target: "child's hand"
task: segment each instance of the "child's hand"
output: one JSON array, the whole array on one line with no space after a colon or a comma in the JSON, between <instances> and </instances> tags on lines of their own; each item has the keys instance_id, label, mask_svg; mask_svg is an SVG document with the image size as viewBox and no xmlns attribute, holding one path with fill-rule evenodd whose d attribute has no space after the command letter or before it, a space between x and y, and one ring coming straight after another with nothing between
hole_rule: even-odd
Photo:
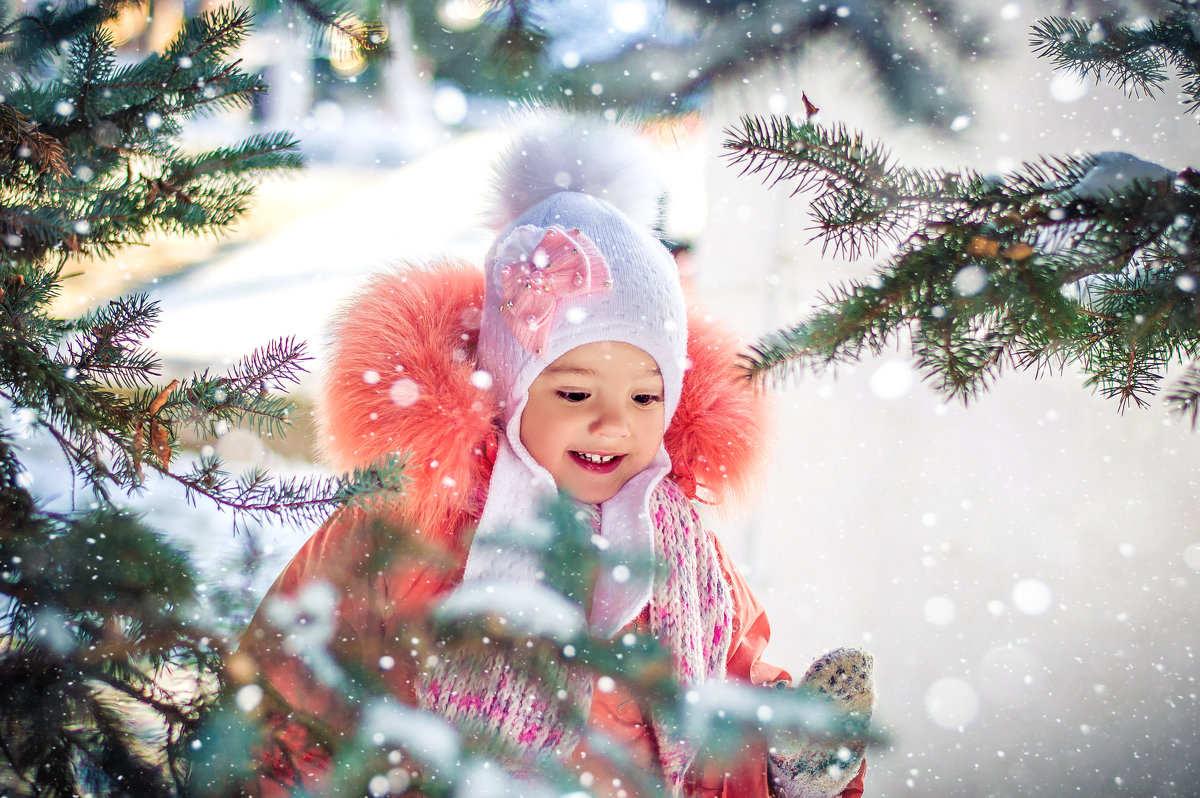
<instances>
[{"instance_id":1,"label":"child's hand","mask_svg":"<svg viewBox=\"0 0 1200 798\"><path fill-rule=\"evenodd\" d=\"M841 793L856 775L862 762L864 745L811 739L796 748L779 747L769 758L769 775L776 794L790 798L831 798ZM873 710L874 694L872 673L874 660L869 652L856 648L838 648L815 660L796 687L802 689L806 687L828 698L838 711L855 720L861 720L865 728Z\"/></svg>"}]
</instances>

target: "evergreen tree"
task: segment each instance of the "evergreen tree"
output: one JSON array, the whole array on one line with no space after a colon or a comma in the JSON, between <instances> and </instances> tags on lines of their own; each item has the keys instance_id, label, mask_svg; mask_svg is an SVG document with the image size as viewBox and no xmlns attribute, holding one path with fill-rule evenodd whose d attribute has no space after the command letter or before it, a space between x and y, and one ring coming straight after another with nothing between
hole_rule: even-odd
<instances>
[{"instance_id":1,"label":"evergreen tree","mask_svg":"<svg viewBox=\"0 0 1200 798\"><path fill-rule=\"evenodd\" d=\"M817 234L834 252L853 257L886 253L874 276L835 287L811 317L759 340L746 366L752 377L780 377L804 366L817 368L875 353L904 333L910 336L918 368L946 394L966 400L986 389L1007 365L1043 374L1071 363L1087 374L1086 383L1125 406L1145 404L1160 388L1170 362L1191 363L1166 394L1170 406L1196 424L1200 410L1200 310L1196 300L1200 274L1200 175L1190 167L1177 173L1124 153L1045 157L1000 177L965 171L910 169L893 162L885 147L841 126L777 117L743 119L724 142L733 164L773 185L784 184L809 197ZM1156 94L1174 70L1182 79L1188 112L1200 105L1200 8L1186 0L1174 0L1159 20L1126 25L1111 17L1092 21L1058 17L1045 18L1032 29L1033 48L1057 67L1112 81L1130 94Z\"/></svg>"},{"instance_id":2,"label":"evergreen tree","mask_svg":"<svg viewBox=\"0 0 1200 798\"><path fill-rule=\"evenodd\" d=\"M168 546L143 519L123 508L124 495L167 479L232 511L236 520L282 517L311 523L347 498L399 488L394 467L344 480L277 480L260 471L234 478L213 455L180 465L180 434L187 429L208 437L241 423L273 436L287 427L291 408L277 393L297 377L306 358L301 343L274 341L220 375L205 373L161 384L157 358L142 346L160 311L144 294L115 299L77 319L60 319L50 310L74 255L107 256L155 231L196 234L221 232L242 213L260 175L302 165L290 134L259 136L203 153L186 152L177 140L183 118L249 102L267 89L259 77L242 71L231 55L251 24L247 12L225 8L190 19L169 47L130 65L119 64L106 25L129 3L124 0L40 5L0 21L0 440L0 787L9 795L178 795L185 781L184 745L211 706L222 671L223 640L199 622L203 600L185 556ZM79 488L79 509L54 510L32 491L22 445L30 434L53 440Z\"/></svg>"},{"instance_id":3,"label":"evergreen tree","mask_svg":"<svg viewBox=\"0 0 1200 798\"><path fill-rule=\"evenodd\" d=\"M422 49L434 60L434 76L460 84L472 92L536 98L580 108L637 109L657 114L691 111L709 88L805 52L817 42L835 40L860 54L883 88L882 92L897 114L923 122L947 122L965 110L965 101L948 62L925 54L941 51L945 58L969 61L988 56L987 34L980 24L962 19L951 2L873 0L857 3L802 2L795 0L756 2L693 0L644 4L649 17L640 30L620 33L606 15L615 4L600 2L584 6L590 15L585 21L563 19L566 13L580 13L580 7L533 0L494 2L482 25L466 30L450 30L438 15L438 3L413 3L408 6ZM575 35L598 52L579 58L548 57L553 43ZM938 46L911 47L910 26L919 18ZM586 33L571 28L583 23Z\"/></svg>"}]
</instances>

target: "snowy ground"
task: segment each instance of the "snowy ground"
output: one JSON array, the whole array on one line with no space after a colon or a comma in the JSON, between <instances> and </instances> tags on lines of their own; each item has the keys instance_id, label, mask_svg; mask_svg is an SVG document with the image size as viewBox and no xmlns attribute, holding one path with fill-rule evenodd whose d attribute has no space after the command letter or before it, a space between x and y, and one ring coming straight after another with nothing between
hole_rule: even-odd
<instances>
[{"instance_id":1,"label":"snowy ground","mask_svg":"<svg viewBox=\"0 0 1200 798\"><path fill-rule=\"evenodd\" d=\"M870 794L879 796L1200 795L1200 694L1196 628L1200 627L1200 519L1196 511L1200 466L1200 438L1156 409L1118 415L1114 404L1087 393L1074 373L1038 381L1011 373L969 408L945 404L913 376L901 351L844 371L835 378L806 378L783 395L780 438L767 500L741 520L712 517L773 615L772 659L799 671L823 649L846 643L864 643L876 656L880 719L894 739L890 750L875 752L869 763ZM696 295L751 334L795 319L824 285L869 266L829 262L807 244L802 202L738 177L719 160L719 131L743 114L798 110L801 88L822 105L822 118L872 130L912 163L1000 168L1037 153L1124 148L1176 168L1199 162L1194 120L1178 120L1170 95L1154 104L1056 81L1022 47L1034 10L1004 20L998 35L1011 44L1009 60L971 79L981 107L967 130L955 135L898 127L879 112L869 81L838 67L838 53L824 52L793 68L768 70L735 91L718 93L707 112L708 134L687 157L708 213L696 251ZM297 335L319 352L324 320L363 276L393 260L450 252L479 260L489 241L474 223L494 136L476 133L402 167L379 168L351 193L280 226L271 236L234 247L155 287L165 321L152 343L177 369L222 363L278 336ZM179 514L176 493L157 485L143 502L157 524L193 547L215 580L241 546L225 519L206 508ZM220 443L235 462L267 461L280 470L312 469L308 462L287 460L238 433ZM311 530L278 528L261 532L274 557L254 585L260 591ZM47 453L38 487L63 497L69 491ZM339 135L353 136L354 116L346 112Z\"/></svg>"}]
</instances>

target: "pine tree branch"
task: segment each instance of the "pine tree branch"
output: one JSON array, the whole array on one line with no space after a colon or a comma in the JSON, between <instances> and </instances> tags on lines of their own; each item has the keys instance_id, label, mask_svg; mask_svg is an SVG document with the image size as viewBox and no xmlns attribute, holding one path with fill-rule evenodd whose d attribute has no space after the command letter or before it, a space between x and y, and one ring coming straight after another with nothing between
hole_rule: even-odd
<instances>
[{"instance_id":1,"label":"pine tree branch","mask_svg":"<svg viewBox=\"0 0 1200 798\"><path fill-rule=\"evenodd\" d=\"M1082 77L1094 76L1097 81L1104 80L1115 83L1121 90L1131 96L1145 95L1152 98L1166 79L1162 60L1151 51L1155 44L1154 37L1147 31L1133 31L1127 28L1111 29L1102 23L1079 19L1049 17L1038 21L1034 26L1030 41L1035 54L1041 57L1050 58L1055 68L1076 72Z\"/></svg>"},{"instance_id":2,"label":"pine tree branch","mask_svg":"<svg viewBox=\"0 0 1200 798\"><path fill-rule=\"evenodd\" d=\"M182 159L165 166L162 177L144 177L135 185L114 186L110 191L92 191L88 207L75 209L58 204L43 211L11 212L0 208L0 234L9 233L22 237L21 256L32 259L42 257L63 243L68 252L88 252L103 257L155 230L182 232L224 228L245 211L245 199L251 195L254 186L243 177L265 171L300 168L303 164L296 140L287 133L251 137L240 145Z\"/></svg>"},{"instance_id":3,"label":"pine tree branch","mask_svg":"<svg viewBox=\"0 0 1200 798\"><path fill-rule=\"evenodd\" d=\"M491 4L491 17L504 19L503 26L492 44L491 54L511 75L537 68L550 38L545 31L542 17L528 0L494 0Z\"/></svg>"},{"instance_id":4,"label":"pine tree branch","mask_svg":"<svg viewBox=\"0 0 1200 798\"><path fill-rule=\"evenodd\" d=\"M205 12L186 20L183 28L163 52L162 60L176 64L180 69L187 69L180 62L181 57L193 60L201 59L217 64L223 62L242 42L251 26L253 15L249 9L232 6L220 6L211 11Z\"/></svg>"},{"instance_id":5,"label":"pine tree branch","mask_svg":"<svg viewBox=\"0 0 1200 798\"><path fill-rule=\"evenodd\" d=\"M225 147L203 156L184 156L163 143L179 129L177 119L218 107L244 104L267 88L260 78L220 59L244 37L251 16L244 10L222 10L190 19L167 52L115 71L110 36L96 31L70 44L69 69L59 81L42 86L23 84L5 94L6 107L37 120L37 134L65 149L99 143L102 157L90 163L87 176L65 176L47 183L45 171L18 170L0 178L0 235L11 248L15 240L20 250L4 252L30 262L44 259L57 248L106 256L153 230L198 231L223 228L244 211L252 186L244 177L264 171L295 168L302 164L291 135L255 136L234 147ZM120 174L133 175L132 163L137 157L163 162L157 177L154 169L140 168L139 183ZM67 112L62 111L64 97L72 98Z\"/></svg>"},{"instance_id":6,"label":"pine tree branch","mask_svg":"<svg viewBox=\"0 0 1200 798\"><path fill-rule=\"evenodd\" d=\"M974 173L908 169L892 163L884 148L840 127L826 128L785 118L747 118L726 133L730 162L773 186L786 182L809 195L818 238L845 256L887 251L886 265L868 282L851 282L820 298L820 307L807 321L761 339L743 362L750 378L791 376L799 366L818 368L880 351L903 330L909 331L919 368L951 397L971 398L990 385L1006 365L1043 370L1068 361L1080 362L1091 384L1124 408L1155 392L1169 360L1195 357L1200 347L1200 320L1196 299L1196 241L1200 239L1200 180L1131 162L1131 157L1045 158L1004 176L985 178ZM1134 177L1117 180L1124 169Z\"/></svg>"},{"instance_id":7,"label":"pine tree branch","mask_svg":"<svg viewBox=\"0 0 1200 798\"><path fill-rule=\"evenodd\" d=\"M0 102L0 161L10 173L32 171L36 175L66 175L68 171L65 160L65 149L62 143L38 129L36 125L28 121L29 117L6 102Z\"/></svg>"},{"instance_id":8,"label":"pine tree branch","mask_svg":"<svg viewBox=\"0 0 1200 798\"><path fill-rule=\"evenodd\" d=\"M289 4L298 9L314 23L323 40L327 40L331 32L339 35L359 53L373 59L386 52L386 43L381 26L376 23L362 21L346 3L323 0L288 0Z\"/></svg>"},{"instance_id":9,"label":"pine tree branch","mask_svg":"<svg viewBox=\"0 0 1200 798\"><path fill-rule=\"evenodd\" d=\"M538 5L520 0L497 0L491 4L499 19L489 52L476 56L504 63L524 78L523 93L548 91L560 100L565 92L574 105L590 105L598 110L608 107L628 107L675 113L717 83L732 84L760 65L793 59L819 41L845 42L880 86L880 96L899 116L928 123L945 123L967 110L950 63L930 54L951 53L973 60L989 53L988 33L981 24L964 22L961 14L949 13L945 3L932 4L902 0L849 0L837 3L776 2L741 5L736 13L722 13L721 5L732 11L733 4L692 3L702 23L694 33L644 39L607 58L587 64L587 69L571 69L550 65L538 57L547 35L536 14ZM922 17L921 31L930 33L937 44L917 43L908 34L916 18ZM602 93L592 93L595 85L602 87Z\"/></svg>"},{"instance_id":10,"label":"pine tree branch","mask_svg":"<svg viewBox=\"0 0 1200 798\"><path fill-rule=\"evenodd\" d=\"M247 421L256 432L279 436L288 425L293 408L290 403L271 396L269 392L282 390L298 382L304 370L301 364L309 359L304 344L291 338L271 342L264 350L256 351L235 365L222 377L210 377L207 371L198 376L185 381L171 393L160 412L160 417L191 427L201 436L210 437L222 433L227 426ZM148 406L148 396L144 394L137 404Z\"/></svg>"},{"instance_id":11,"label":"pine tree branch","mask_svg":"<svg viewBox=\"0 0 1200 798\"><path fill-rule=\"evenodd\" d=\"M1128 95L1153 97L1161 91L1168 77L1168 67L1172 67L1185 80L1184 90L1190 98L1187 111L1193 113L1200 104L1200 40L1197 29L1200 15L1193 4L1176 3L1178 10L1147 25L1136 27L1112 25L1108 20L1089 21L1059 17L1044 18L1034 26L1030 43L1038 56L1050 58L1055 67L1113 83Z\"/></svg>"},{"instance_id":12,"label":"pine tree branch","mask_svg":"<svg viewBox=\"0 0 1200 798\"><path fill-rule=\"evenodd\" d=\"M160 364L153 354L141 348L141 344L148 338L161 313L159 305L145 294L137 294L111 301L73 323L69 327L75 334L65 344L57 359L68 364L66 376L71 379L80 374L97 382L129 388L146 384L159 373Z\"/></svg>"},{"instance_id":13,"label":"pine tree branch","mask_svg":"<svg viewBox=\"0 0 1200 798\"><path fill-rule=\"evenodd\" d=\"M373 467L357 470L347 477L312 479L273 479L265 469L255 468L235 480L225 471L219 457L204 456L187 472L182 474L161 470L162 475L184 486L189 503L194 501L196 496L204 496L223 508L233 511L235 523L243 516L254 518L274 517L301 523L317 522L335 508L351 501L369 501L402 493L407 481L401 470L402 461L395 457Z\"/></svg>"},{"instance_id":14,"label":"pine tree branch","mask_svg":"<svg viewBox=\"0 0 1200 798\"><path fill-rule=\"evenodd\" d=\"M107 499L109 495L107 483L118 479L118 473L110 468L99 450L99 436L92 436L85 434L75 435L71 429L60 429L55 424L45 423L38 419L38 428L46 431L52 437L62 453L73 478L81 477L103 498ZM0 389L0 398L15 406L26 406L15 400L15 396ZM69 422L74 429L87 429L87 422L81 422L77 417L73 422ZM71 411L64 409L64 416Z\"/></svg>"},{"instance_id":15,"label":"pine tree branch","mask_svg":"<svg viewBox=\"0 0 1200 798\"><path fill-rule=\"evenodd\" d=\"M194 710L190 714L182 710L178 705L171 703L171 699L152 695L144 691L136 689L125 681L113 677L103 672L93 671L88 674L89 678L97 681L153 710L169 723L186 725L196 721ZM154 686L158 686L153 680L147 678L147 684Z\"/></svg>"},{"instance_id":16,"label":"pine tree branch","mask_svg":"<svg viewBox=\"0 0 1200 798\"><path fill-rule=\"evenodd\" d=\"M91 734L81 738L76 744L81 769L90 771L90 780L103 792L117 792L135 798L156 798L168 790L158 769L138 756L139 742L129 725L129 718L106 705L93 688L82 702L86 708Z\"/></svg>"},{"instance_id":17,"label":"pine tree branch","mask_svg":"<svg viewBox=\"0 0 1200 798\"><path fill-rule=\"evenodd\" d=\"M319 515L354 497L402 491L403 479L370 469L349 480L273 480L264 472L254 472L232 482L216 458L204 459L192 471L181 474L172 471L174 425L185 424L207 437L247 420L259 432L277 436L290 424L291 404L270 394L298 380L306 357L303 344L291 339L274 342L235 365L223 377L213 378L206 373L172 389L143 389L127 399L94 381L93 373L127 375L128 379L146 379L145 364L130 355L132 344L145 334L156 306L137 298L131 303L114 303L80 326L96 334L75 349L68 345L65 353L93 358L68 377L74 365L49 370L32 363L10 363L24 379L21 395L0 389L0 396L17 406L40 408L37 424L54 438L71 469L104 496L109 481L130 489L141 485L144 464L183 486L190 498L200 494L233 511L236 519L274 517L313 522Z\"/></svg>"},{"instance_id":18,"label":"pine tree branch","mask_svg":"<svg viewBox=\"0 0 1200 798\"><path fill-rule=\"evenodd\" d=\"M16 17L0 28L0 47L5 59L18 68L31 74L48 65L60 51L61 43L72 40L98 28L104 23L117 17L124 8L140 5L140 0L98 0L90 3L45 4L28 13Z\"/></svg>"},{"instance_id":19,"label":"pine tree branch","mask_svg":"<svg viewBox=\"0 0 1200 798\"><path fill-rule=\"evenodd\" d=\"M1180 417L1190 417L1191 429L1196 430L1200 421L1200 361L1193 361L1188 367L1183 375L1166 395L1165 400L1168 407L1174 414Z\"/></svg>"}]
</instances>

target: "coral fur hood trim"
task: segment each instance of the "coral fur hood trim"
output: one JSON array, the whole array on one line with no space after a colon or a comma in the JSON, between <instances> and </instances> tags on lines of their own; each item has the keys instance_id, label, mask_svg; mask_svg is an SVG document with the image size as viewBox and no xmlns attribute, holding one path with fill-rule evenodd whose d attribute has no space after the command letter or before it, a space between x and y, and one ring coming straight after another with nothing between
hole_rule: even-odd
<instances>
[{"instance_id":1,"label":"coral fur hood trim","mask_svg":"<svg viewBox=\"0 0 1200 798\"><path fill-rule=\"evenodd\" d=\"M409 453L407 472L410 482L403 498L406 516L416 529L451 535L481 511L498 430L499 406L486 374L476 373L475 356L484 284L482 271L465 262L443 261L431 264L401 266L376 276L339 311L333 322L331 352L317 409L325 459L338 472L364 467L395 453ZM689 497L713 504L748 498L758 483L767 447L768 402L762 390L752 388L740 375L736 365L740 341L710 317L692 309L688 319L690 368L685 372L680 403L663 441L673 464L672 477Z\"/></svg>"}]
</instances>

